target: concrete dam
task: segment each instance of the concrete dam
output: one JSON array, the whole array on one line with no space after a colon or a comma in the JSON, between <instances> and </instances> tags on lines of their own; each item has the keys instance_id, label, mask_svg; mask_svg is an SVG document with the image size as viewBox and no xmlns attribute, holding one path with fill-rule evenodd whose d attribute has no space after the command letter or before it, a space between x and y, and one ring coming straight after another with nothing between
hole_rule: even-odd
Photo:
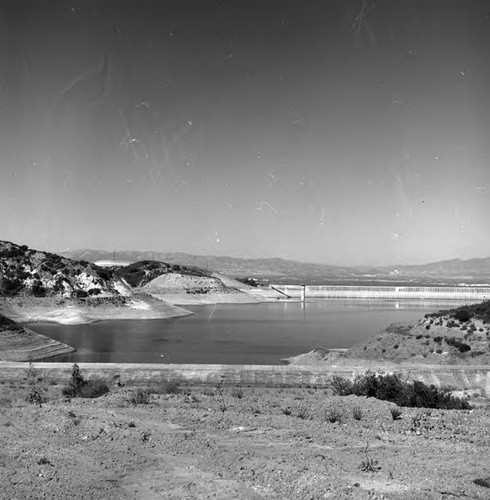
<instances>
[{"instance_id":1,"label":"concrete dam","mask_svg":"<svg viewBox=\"0 0 490 500\"><path fill-rule=\"evenodd\" d=\"M427 287L393 286L353 286L321 285L317 286L303 285L270 285L271 288L291 298L342 298L391 300L406 299L422 300L426 299L441 300L460 300L468 302L477 302L486 300L490 300L490 286L456 286L452 287L434 286Z\"/></svg>"}]
</instances>

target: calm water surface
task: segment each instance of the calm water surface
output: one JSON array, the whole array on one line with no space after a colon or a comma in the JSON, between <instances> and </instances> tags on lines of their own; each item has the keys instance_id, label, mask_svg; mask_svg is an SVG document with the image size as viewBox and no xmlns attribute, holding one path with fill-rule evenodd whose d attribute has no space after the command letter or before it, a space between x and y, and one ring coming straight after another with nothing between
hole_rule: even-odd
<instances>
[{"instance_id":1,"label":"calm water surface","mask_svg":"<svg viewBox=\"0 0 490 500\"><path fill-rule=\"evenodd\" d=\"M52 361L97 362L184 363L265 364L279 364L282 358L306 352L318 346L330 348L343 348L350 347L386 328L390 323L411 324L422 318L425 313L445 308L462 305L461 301L455 303L399 301L374 302L368 301L320 300L304 303L283 302L247 305L223 305L186 307L196 313L190 316L165 320L127 321L106 321L88 325L66 326L47 324L30 324L30 328L52 338L76 347L78 352L50 359Z\"/></svg>"}]
</instances>

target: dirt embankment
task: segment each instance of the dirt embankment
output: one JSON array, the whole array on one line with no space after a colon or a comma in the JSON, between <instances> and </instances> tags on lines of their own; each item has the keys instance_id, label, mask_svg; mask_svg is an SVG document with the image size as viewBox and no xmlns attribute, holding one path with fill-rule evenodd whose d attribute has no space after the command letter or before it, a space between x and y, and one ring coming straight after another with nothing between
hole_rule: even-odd
<instances>
[{"instance_id":1,"label":"dirt embankment","mask_svg":"<svg viewBox=\"0 0 490 500\"><path fill-rule=\"evenodd\" d=\"M2 444L0 459L0 498L11 499L48 498L53 500L102 498L106 500L198 499L255 500L263 499L420 500L463 498L489 499L490 473L488 466L490 414L482 409L467 411L402 408L400 418L394 421L390 411L394 404L353 396L342 398L318 389L268 389L224 387L187 387L184 393L151 395L148 404L133 404L135 393L126 387L96 400L61 400L59 386L49 386L50 401L42 406L25 403L32 386L0 385Z\"/></svg>"},{"instance_id":2,"label":"dirt embankment","mask_svg":"<svg viewBox=\"0 0 490 500\"><path fill-rule=\"evenodd\" d=\"M43 298L27 297L12 298L0 300L0 311L6 316L18 322L26 323L41 322L52 322L62 324L82 324L102 320L151 319L163 319L192 314L191 312L145 294L141 293L125 297L78 299Z\"/></svg>"},{"instance_id":3,"label":"dirt embankment","mask_svg":"<svg viewBox=\"0 0 490 500\"><path fill-rule=\"evenodd\" d=\"M18 361L39 360L62 354L73 352L75 349L63 343L59 342L37 333L16 323L8 318L0 314L0 361Z\"/></svg>"},{"instance_id":4,"label":"dirt embankment","mask_svg":"<svg viewBox=\"0 0 490 500\"><path fill-rule=\"evenodd\" d=\"M272 299L267 296L249 292L252 287L248 287L235 280L226 277L224 282L221 276L198 276L186 275L178 273L172 273L159 276L143 287L141 290L160 300L164 300L172 304L179 305L211 305L219 303L239 304L242 303L256 303L269 301Z\"/></svg>"}]
</instances>

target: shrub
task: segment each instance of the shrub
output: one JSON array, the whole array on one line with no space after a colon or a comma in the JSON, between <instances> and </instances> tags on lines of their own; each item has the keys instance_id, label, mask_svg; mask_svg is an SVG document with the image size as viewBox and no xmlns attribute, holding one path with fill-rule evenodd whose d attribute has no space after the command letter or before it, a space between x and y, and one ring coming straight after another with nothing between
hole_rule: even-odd
<instances>
[{"instance_id":1,"label":"shrub","mask_svg":"<svg viewBox=\"0 0 490 500\"><path fill-rule=\"evenodd\" d=\"M464 308L459 308L454 312L453 316L455 319L461 322L466 322L470 320L472 316L471 312L468 309Z\"/></svg>"},{"instance_id":2,"label":"shrub","mask_svg":"<svg viewBox=\"0 0 490 500\"><path fill-rule=\"evenodd\" d=\"M402 410L397 406L393 406L395 407L390 407L390 412L393 420L395 420L395 421L400 419L402 414Z\"/></svg>"},{"instance_id":3,"label":"shrub","mask_svg":"<svg viewBox=\"0 0 490 500\"><path fill-rule=\"evenodd\" d=\"M446 343L458 349L460 353L463 353L468 351L471 350L471 346L468 345L453 337L446 337L445 340Z\"/></svg>"},{"instance_id":4,"label":"shrub","mask_svg":"<svg viewBox=\"0 0 490 500\"><path fill-rule=\"evenodd\" d=\"M109 392L109 386L104 380L98 377L92 377L87 381L82 375L79 366L75 363L72 368L72 375L69 384L62 389L62 395L70 397L97 398Z\"/></svg>"},{"instance_id":5,"label":"shrub","mask_svg":"<svg viewBox=\"0 0 490 500\"><path fill-rule=\"evenodd\" d=\"M349 380L339 376L332 376L331 383L332 389L336 395L343 396L352 394L353 387L353 383Z\"/></svg>"},{"instance_id":6,"label":"shrub","mask_svg":"<svg viewBox=\"0 0 490 500\"><path fill-rule=\"evenodd\" d=\"M427 385L419 381L410 382L403 380L399 374L377 374L369 371L364 374L357 374L353 383L343 384L337 381L336 386L343 388L342 396L352 394L360 396L371 397L392 402L400 406L433 408L450 409L471 409L471 407L465 399L454 397L448 389L440 388L433 385Z\"/></svg>"},{"instance_id":7,"label":"shrub","mask_svg":"<svg viewBox=\"0 0 490 500\"><path fill-rule=\"evenodd\" d=\"M358 405L357 405L353 408L352 412L353 416L354 419L359 421L361 420L363 416L363 412L361 407Z\"/></svg>"},{"instance_id":8,"label":"shrub","mask_svg":"<svg viewBox=\"0 0 490 500\"><path fill-rule=\"evenodd\" d=\"M242 399L244 394L243 389L241 388L234 388L231 393L232 397L239 399Z\"/></svg>"},{"instance_id":9,"label":"shrub","mask_svg":"<svg viewBox=\"0 0 490 500\"><path fill-rule=\"evenodd\" d=\"M97 398L103 395L108 393L110 390L108 385L105 380L101 379L100 377L94 376L89 379L86 383L80 390L79 397L86 398Z\"/></svg>"},{"instance_id":10,"label":"shrub","mask_svg":"<svg viewBox=\"0 0 490 500\"><path fill-rule=\"evenodd\" d=\"M337 408L333 408L328 410L325 412L325 417L330 423L334 423L336 422L341 423L343 415L341 410Z\"/></svg>"},{"instance_id":11,"label":"shrub","mask_svg":"<svg viewBox=\"0 0 490 500\"><path fill-rule=\"evenodd\" d=\"M148 389L136 388L138 389L129 391L124 395L124 399L130 404L136 405L141 404L149 404L150 400L150 392Z\"/></svg>"},{"instance_id":12,"label":"shrub","mask_svg":"<svg viewBox=\"0 0 490 500\"><path fill-rule=\"evenodd\" d=\"M308 407L304 405L299 405L301 406L298 406L297 414L298 418L303 419L301 420L306 420L310 419L310 413Z\"/></svg>"}]
</instances>

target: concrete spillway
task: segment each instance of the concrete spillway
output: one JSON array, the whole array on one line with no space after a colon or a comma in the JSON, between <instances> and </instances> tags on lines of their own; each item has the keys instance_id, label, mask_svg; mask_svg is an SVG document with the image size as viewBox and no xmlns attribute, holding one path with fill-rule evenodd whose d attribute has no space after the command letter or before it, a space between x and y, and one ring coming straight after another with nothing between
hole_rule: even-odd
<instances>
[{"instance_id":1,"label":"concrete spillway","mask_svg":"<svg viewBox=\"0 0 490 500\"><path fill-rule=\"evenodd\" d=\"M305 286L304 291L307 298L353 298L376 299L409 299L464 300L470 302L476 302L486 300L490 300L490 286L486 287L441 287L437 286L431 287L387 286L346 286L322 285L320 286ZM270 286L293 298L301 298L303 289L302 285L272 285Z\"/></svg>"},{"instance_id":2,"label":"concrete spillway","mask_svg":"<svg viewBox=\"0 0 490 500\"><path fill-rule=\"evenodd\" d=\"M477 390L490 399L490 366L446 365L405 365L385 364L377 369L374 364L354 366L332 366L256 365L139 364L98 363L78 363L84 377L98 376L110 381L116 378L127 384L153 384L172 381L184 384L216 384L220 382L226 385L245 385L275 387L299 387L303 386L330 387L331 377L335 375L351 378L358 373L364 373L369 370L374 371L405 373L410 379L445 387L450 387L456 390ZM65 383L71 378L72 363L44 363L35 363L36 370L44 379ZM28 367L28 363L0 362L0 380L23 380Z\"/></svg>"}]
</instances>

